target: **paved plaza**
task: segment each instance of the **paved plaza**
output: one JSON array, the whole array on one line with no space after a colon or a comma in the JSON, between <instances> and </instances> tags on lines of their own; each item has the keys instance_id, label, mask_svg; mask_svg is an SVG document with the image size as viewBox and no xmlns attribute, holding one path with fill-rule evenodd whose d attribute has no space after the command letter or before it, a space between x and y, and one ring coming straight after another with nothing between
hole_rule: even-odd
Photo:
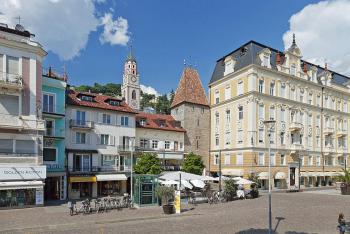
<instances>
[{"instance_id":1,"label":"paved plaza","mask_svg":"<svg viewBox=\"0 0 350 234\"><path fill-rule=\"evenodd\" d=\"M203 233L266 233L268 221L267 208L267 194L263 194L260 198L252 200L241 200L214 205L202 204L192 207L184 207L188 210L180 215L163 215L161 207L150 207L132 210L126 209L119 211L114 210L107 213L98 214L69 216L67 206L55 206L13 210L0 210L0 233ZM343 212L348 221L350 221L350 197L338 195L340 191L329 190L298 193L273 193L273 227L276 233L336 233L337 218L338 212Z\"/></svg>"}]
</instances>

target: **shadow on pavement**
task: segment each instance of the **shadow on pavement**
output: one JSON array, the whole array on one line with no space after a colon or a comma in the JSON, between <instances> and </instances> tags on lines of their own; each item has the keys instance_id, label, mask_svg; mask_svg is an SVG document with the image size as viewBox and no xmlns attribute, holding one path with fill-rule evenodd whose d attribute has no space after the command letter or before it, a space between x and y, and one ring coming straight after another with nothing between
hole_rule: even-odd
<instances>
[{"instance_id":1,"label":"shadow on pavement","mask_svg":"<svg viewBox=\"0 0 350 234\"><path fill-rule=\"evenodd\" d=\"M268 230L269 229L258 229L250 228L252 229L243 230L235 233L238 234L265 234L269 233ZM304 232L286 231L288 232L283 232L286 234L309 234L305 232ZM272 233L273 234L277 234L279 233L273 230Z\"/></svg>"}]
</instances>

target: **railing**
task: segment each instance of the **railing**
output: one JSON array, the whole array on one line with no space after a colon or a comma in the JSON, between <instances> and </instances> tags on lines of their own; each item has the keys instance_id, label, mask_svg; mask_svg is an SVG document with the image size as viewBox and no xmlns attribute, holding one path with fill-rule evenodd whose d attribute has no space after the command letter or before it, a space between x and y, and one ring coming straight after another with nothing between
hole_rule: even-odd
<instances>
[{"instance_id":1,"label":"railing","mask_svg":"<svg viewBox=\"0 0 350 234\"><path fill-rule=\"evenodd\" d=\"M43 105L42 110L43 114L52 114L65 115L65 106L61 105Z\"/></svg>"},{"instance_id":2,"label":"railing","mask_svg":"<svg viewBox=\"0 0 350 234\"><path fill-rule=\"evenodd\" d=\"M89 121L77 120L71 119L70 122L70 127L73 128L85 128L90 129L94 127L94 123L93 121Z\"/></svg>"},{"instance_id":3,"label":"railing","mask_svg":"<svg viewBox=\"0 0 350 234\"><path fill-rule=\"evenodd\" d=\"M303 150L304 148L302 144L298 143L292 143L291 145L291 149L294 150Z\"/></svg>"},{"instance_id":4,"label":"railing","mask_svg":"<svg viewBox=\"0 0 350 234\"><path fill-rule=\"evenodd\" d=\"M0 85L6 85L18 87L22 87L22 76L17 74L12 74L4 72L0 72Z\"/></svg>"},{"instance_id":5,"label":"railing","mask_svg":"<svg viewBox=\"0 0 350 234\"><path fill-rule=\"evenodd\" d=\"M337 136L340 137L347 135L347 130L345 129L338 129L337 132Z\"/></svg>"},{"instance_id":6,"label":"railing","mask_svg":"<svg viewBox=\"0 0 350 234\"><path fill-rule=\"evenodd\" d=\"M135 147L136 151L155 151L159 153L165 152L163 153L174 152L179 152L184 150L179 149L181 148L175 149L176 148L162 149L152 148L148 146L143 147L139 146L137 146Z\"/></svg>"},{"instance_id":7,"label":"railing","mask_svg":"<svg viewBox=\"0 0 350 234\"><path fill-rule=\"evenodd\" d=\"M46 137L58 137L62 138L65 137L64 133L64 129L47 128L46 128L44 135Z\"/></svg>"},{"instance_id":8,"label":"railing","mask_svg":"<svg viewBox=\"0 0 350 234\"><path fill-rule=\"evenodd\" d=\"M171 166L168 165L160 167L162 168L166 171L179 171L183 168L179 165L177 165Z\"/></svg>"},{"instance_id":9,"label":"railing","mask_svg":"<svg viewBox=\"0 0 350 234\"><path fill-rule=\"evenodd\" d=\"M346 153L347 152L347 148L344 146L338 146L338 150L337 148L338 153Z\"/></svg>"},{"instance_id":10,"label":"railing","mask_svg":"<svg viewBox=\"0 0 350 234\"><path fill-rule=\"evenodd\" d=\"M38 155L37 153L27 152L18 152L16 153L5 151L1 149L0 150L0 157L37 157Z\"/></svg>"},{"instance_id":11,"label":"railing","mask_svg":"<svg viewBox=\"0 0 350 234\"><path fill-rule=\"evenodd\" d=\"M330 127L325 127L324 132L324 134L328 135L333 133L334 132L334 128Z\"/></svg>"},{"instance_id":12,"label":"railing","mask_svg":"<svg viewBox=\"0 0 350 234\"><path fill-rule=\"evenodd\" d=\"M131 168L130 166L93 166L91 167L84 168L78 167L68 167L68 171L70 172L85 173L105 172L130 172Z\"/></svg>"},{"instance_id":13,"label":"railing","mask_svg":"<svg viewBox=\"0 0 350 234\"><path fill-rule=\"evenodd\" d=\"M133 148L132 146L126 145L119 145L117 146L118 150L118 151L125 152L130 152ZM134 147L134 151L138 148L136 147Z\"/></svg>"},{"instance_id":14,"label":"railing","mask_svg":"<svg viewBox=\"0 0 350 234\"><path fill-rule=\"evenodd\" d=\"M291 122L289 128L290 130L295 131L300 130L303 126L301 123L297 122Z\"/></svg>"},{"instance_id":15,"label":"railing","mask_svg":"<svg viewBox=\"0 0 350 234\"><path fill-rule=\"evenodd\" d=\"M332 153L330 152L334 151L334 147L330 145L326 145L324 148L324 152L327 153Z\"/></svg>"}]
</instances>

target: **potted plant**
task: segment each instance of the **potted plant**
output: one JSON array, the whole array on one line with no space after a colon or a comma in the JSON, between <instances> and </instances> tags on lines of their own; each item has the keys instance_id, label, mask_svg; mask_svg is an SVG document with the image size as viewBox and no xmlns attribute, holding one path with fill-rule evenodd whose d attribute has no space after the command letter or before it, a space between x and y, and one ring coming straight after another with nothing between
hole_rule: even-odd
<instances>
[{"instance_id":1,"label":"potted plant","mask_svg":"<svg viewBox=\"0 0 350 234\"><path fill-rule=\"evenodd\" d=\"M350 169L348 170L343 169L344 175L340 176L339 178L342 183L341 186L341 194L344 195L350 195Z\"/></svg>"},{"instance_id":2,"label":"potted plant","mask_svg":"<svg viewBox=\"0 0 350 234\"><path fill-rule=\"evenodd\" d=\"M174 199L174 197L175 191L173 187L159 186L158 186L155 191L156 195L157 195L158 199L161 199L162 203L163 210L165 214L173 214L174 212L174 206L170 201Z\"/></svg>"}]
</instances>

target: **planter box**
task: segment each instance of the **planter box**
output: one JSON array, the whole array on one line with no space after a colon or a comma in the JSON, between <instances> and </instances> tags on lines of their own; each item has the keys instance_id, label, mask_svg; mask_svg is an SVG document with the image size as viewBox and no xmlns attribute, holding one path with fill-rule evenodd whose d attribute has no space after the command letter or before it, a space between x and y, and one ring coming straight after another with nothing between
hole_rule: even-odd
<instances>
[{"instance_id":1,"label":"planter box","mask_svg":"<svg viewBox=\"0 0 350 234\"><path fill-rule=\"evenodd\" d=\"M342 183L340 189L341 187L341 194L344 195L350 195L350 184Z\"/></svg>"},{"instance_id":2,"label":"planter box","mask_svg":"<svg viewBox=\"0 0 350 234\"><path fill-rule=\"evenodd\" d=\"M164 214L174 214L175 212L174 206L172 205L163 205L163 210Z\"/></svg>"}]
</instances>

